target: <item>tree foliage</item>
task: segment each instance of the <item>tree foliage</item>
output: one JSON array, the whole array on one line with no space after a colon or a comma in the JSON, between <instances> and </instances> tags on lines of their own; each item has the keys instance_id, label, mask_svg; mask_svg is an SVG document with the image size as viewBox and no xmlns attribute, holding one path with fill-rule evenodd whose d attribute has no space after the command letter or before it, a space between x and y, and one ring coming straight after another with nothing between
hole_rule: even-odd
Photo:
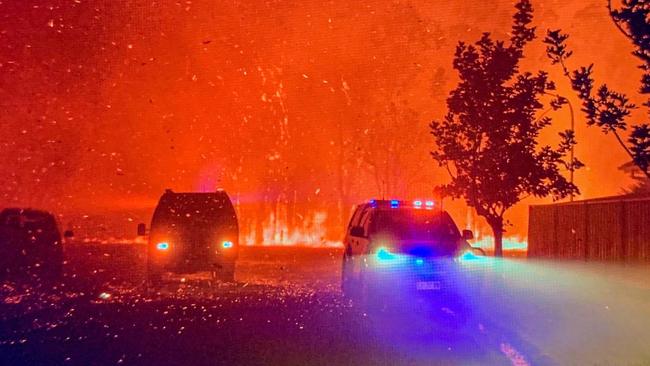
<instances>
[{"instance_id":1,"label":"tree foliage","mask_svg":"<svg viewBox=\"0 0 650 366\"><path fill-rule=\"evenodd\" d=\"M650 178L650 123L641 123L631 126L631 132L625 142L620 135L628 129L628 119L632 111L637 108L624 93L617 92L604 84L596 87L593 75L593 64L586 66L582 66L575 70L570 70L566 64L572 53L565 44L569 36L560 30L548 30L547 35L544 41L547 45L547 54L553 64L560 64L565 75L570 80L572 87L582 102L582 111L586 114L587 124L600 127L605 134L611 133L616 137L617 141L643 173ZM624 0L621 9L613 9L609 0L608 7L610 15L618 29L634 44L635 48L632 54L641 60L640 68L644 71L639 92L643 94L650 94L650 23L650 8L646 1L632 0ZM647 108L650 116L650 97L644 104Z\"/></svg>"},{"instance_id":2,"label":"tree foliage","mask_svg":"<svg viewBox=\"0 0 650 366\"><path fill-rule=\"evenodd\" d=\"M643 94L650 94L650 4L645 0L623 0L623 6L619 9L613 9L609 0L608 7L610 15L618 29L634 44L635 48L632 54L641 60L642 64L639 66L644 72L641 82L640 92ZM650 99L646 101L645 105L650 107Z\"/></svg>"},{"instance_id":3,"label":"tree foliage","mask_svg":"<svg viewBox=\"0 0 650 366\"><path fill-rule=\"evenodd\" d=\"M434 121L429 125L437 145L431 156L441 165L447 169L451 177L451 183L440 187L444 195L464 199L479 215L484 217L493 230L495 238L495 254L500 255L505 212L518 202L530 195L541 197L550 196L557 200L578 192L578 188L561 174L563 169L577 169L582 165L578 160L570 161L565 157L576 142L572 131L568 130L560 134L561 140L558 147L540 146L538 141L541 130L551 124L552 120L546 113L543 100L550 99L548 110L556 110L566 103L566 99L554 94L555 86L544 71L533 73L519 70L519 64L524 55L524 46L535 38L535 28L531 26L533 10L529 0L522 0L517 3L511 35L508 43L495 39L487 32L474 44L459 43L456 49L453 66L460 76L460 83L450 94L447 100L448 114L441 120Z\"/></svg>"}]
</instances>

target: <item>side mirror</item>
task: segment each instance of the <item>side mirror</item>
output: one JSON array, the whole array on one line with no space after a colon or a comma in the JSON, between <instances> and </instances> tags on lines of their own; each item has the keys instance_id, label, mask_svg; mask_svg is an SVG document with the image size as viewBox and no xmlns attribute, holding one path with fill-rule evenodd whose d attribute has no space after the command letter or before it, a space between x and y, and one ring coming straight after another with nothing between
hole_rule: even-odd
<instances>
[{"instance_id":1,"label":"side mirror","mask_svg":"<svg viewBox=\"0 0 650 366\"><path fill-rule=\"evenodd\" d=\"M462 233L462 239L467 240L473 240L474 238L473 232L470 230L463 230Z\"/></svg>"},{"instance_id":2,"label":"side mirror","mask_svg":"<svg viewBox=\"0 0 650 366\"><path fill-rule=\"evenodd\" d=\"M74 237L74 232L71 230L65 230L63 234L64 238L70 238Z\"/></svg>"},{"instance_id":3,"label":"side mirror","mask_svg":"<svg viewBox=\"0 0 650 366\"><path fill-rule=\"evenodd\" d=\"M361 226L355 226L350 229L350 235L356 237L363 237L365 236L365 232L363 227Z\"/></svg>"},{"instance_id":4,"label":"side mirror","mask_svg":"<svg viewBox=\"0 0 650 366\"><path fill-rule=\"evenodd\" d=\"M146 234L146 224L142 223L139 223L137 226L137 235L140 236L145 236Z\"/></svg>"}]
</instances>

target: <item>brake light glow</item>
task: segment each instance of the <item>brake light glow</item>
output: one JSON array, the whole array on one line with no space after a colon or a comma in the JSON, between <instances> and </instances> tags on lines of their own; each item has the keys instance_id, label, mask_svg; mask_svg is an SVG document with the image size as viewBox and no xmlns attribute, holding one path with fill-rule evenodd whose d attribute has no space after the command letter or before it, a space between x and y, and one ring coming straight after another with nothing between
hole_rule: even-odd
<instances>
[{"instance_id":1,"label":"brake light glow","mask_svg":"<svg viewBox=\"0 0 650 366\"><path fill-rule=\"evenodd\" d=\"M169 249L169 243L165 242L160 242L156 244L156 249L159 250L165 251Z\"/></svg>"},{"instance_id":2,"label":"brake light glow","mask_svg":"<svg viewBox=\"0 0 650 366\"><path fill-rule=\"evenodd\" d=\"M232 248L234 245L235 244L231 241L223 241L222 243L222 247L225 248Z\"/></svg>"}]
</instances>

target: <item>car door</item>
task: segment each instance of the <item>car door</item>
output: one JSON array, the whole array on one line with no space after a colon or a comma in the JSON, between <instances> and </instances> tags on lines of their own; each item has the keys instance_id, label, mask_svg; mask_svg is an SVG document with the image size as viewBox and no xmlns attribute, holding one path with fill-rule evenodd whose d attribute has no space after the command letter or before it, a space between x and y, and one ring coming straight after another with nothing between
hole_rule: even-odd
<instances>
[{"instance_id":1,"label":"car door","mask_svg":"<svg viewBox=\"0 0 650 366\"><path fill-rule=\"evenodd\" d=\"M370 244L369 237L369 225L371 221L373 211L372 207L368 207L362 214L360 218L359 225L363 230L362 235L356 237L356 242L355 253L359 256L364 256L368 254Z\"/></svg>"},{"instance_id":2,"label":"car door","mask_svg":"<svg viewBox=\"0 0 650 366\"><path fill-rule=\"evenodd\" d=\"M366 264L366 255L368 251L369 244L368 231L368 226L372 212L373 212L372 207L365 207L362 211L356 224L350 230L350 248L352 256L352 273L355 278L359 278L363 270L363 268ZM363 229L360 232L352 233L354 227Z\"/></svg>"},{"instance_id":3,"label":"car door","mask_svg":"<svg viewBox=\"0 0 650 366\"><path fill-rule=\"evenodd\" d=\"M355 272L354 268L356 267L356 255L354 251L357 246L357 242L358 238L353 234L352 228L359 226L360 219L365 207L364 205L358 205L353 214L347 227L344 239L344 252L342 264L342 289L346 294L351 295L354 291L353 287L358 279L358 271Z\"/></svg>"},{"instance_id":4,"label":"car door","mask_svg":"<svg viewBox=\"0 0 650 366\"><path fill-rule=\"evenodd\" d=\"M344 239L344 243L345 251L347 254L351 255L353 251L352 250L354 237L351 234L351 228L358 226L359 220L364 208L363 204L356 207L356 208L351 218L347 227Z\"/></svg>"}]
</instances>

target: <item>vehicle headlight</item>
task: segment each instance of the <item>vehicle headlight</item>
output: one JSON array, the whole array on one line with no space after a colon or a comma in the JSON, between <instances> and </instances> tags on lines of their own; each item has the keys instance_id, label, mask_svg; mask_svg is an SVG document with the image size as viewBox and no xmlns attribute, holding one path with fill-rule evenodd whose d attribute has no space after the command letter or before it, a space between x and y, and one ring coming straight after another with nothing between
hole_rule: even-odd
<instances>
[{"instance_id":1,"label":"vehicle headlight","mask_svg":"<svg viewBox=\"0 0 650 366\"><path fill-rule=\"evenodd\" d=\"M392 260L398 257L397 256L397 255L391 252L388 248L384 247L380 247L377 251L376 254L376 258L381 261Z\"/></svg>"},{"instance_id":2,"label":"vehicle headlight","mask_svg":"<svg viewBox=\"0 0 650 366\"><path fill-rule=\"evenodd\" d=\"M235 244L231 241L223 241L221 244L222 247L228 249L228 248L232 248L234 245Z\"/></svg>"},{"instance_id":3,"label":"vehicle headlight","mask_svg":"<svg viewBox=\"0 0 650 366\"><path fill-rule=\"evenodd\" d=\"M168 242L160 242L156 244L156 249L162 251L167 251L169 248L170 247Z\"/></svg>"},{"instance_id":4,"label":"vehicle headlight","mask_svg":"<svg viewBox=\"0 0 650 366\"><path fill-rule=\"evenodd\" d=\"M481 257L474 254L471 250L467 250L461 255L460 255L458 259L461 261L468 261L480 259Z\"/></svg>"}]
</instances>

